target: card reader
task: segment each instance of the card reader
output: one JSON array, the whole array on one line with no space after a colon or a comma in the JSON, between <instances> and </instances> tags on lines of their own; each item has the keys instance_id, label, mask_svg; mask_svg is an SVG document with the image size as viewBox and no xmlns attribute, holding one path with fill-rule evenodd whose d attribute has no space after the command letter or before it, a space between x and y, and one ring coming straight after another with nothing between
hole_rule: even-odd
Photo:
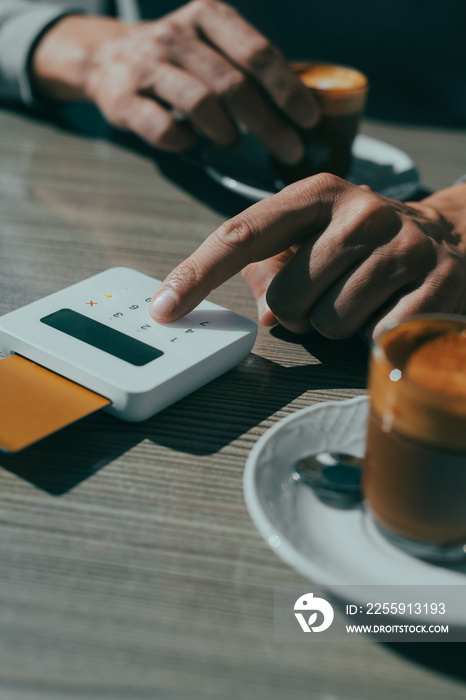
<instances>
[{"instance_id":1,"label":"card reader","mask_svg":"<svg viewBox=\"0 0 466 700\"><path fill-rule=\"evenodd\" d=\"M0 317L0 347L6 356L15 354L70 381L70 389L74 383L108 400L104 410L127 421L144 420L230 369L247 356L255 341L257 326L254 322L205 300L192 312L180 320L169 324L158 324L149 316L148 305L162 282L128 268L118 267L108 270ZM5 361L0 359L0 369Z\"/></svg>"}]
</instances>

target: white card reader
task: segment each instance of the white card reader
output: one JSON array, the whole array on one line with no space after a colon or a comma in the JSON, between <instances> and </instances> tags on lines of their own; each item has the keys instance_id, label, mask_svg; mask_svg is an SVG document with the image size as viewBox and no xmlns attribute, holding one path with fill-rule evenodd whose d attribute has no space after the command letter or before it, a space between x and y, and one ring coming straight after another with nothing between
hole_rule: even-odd
<instances>
[{"instance_id":1,"label":"white card reader","mask_svg":"<svg viewBox=\"0 0 466 700\"><path fill-rule=\"evenodd\" d=\"M6 356L16 353L109 399L111 403L104 410L127 421L144 420L232 368L247 356L254 343L257 331L256 323L205 300L193 311L182 319L171 324L158 324L149 316L148 305L161 282L129 268L117 267L108 270L0 317L0 347Z\"/></svg>"}]
</instances>

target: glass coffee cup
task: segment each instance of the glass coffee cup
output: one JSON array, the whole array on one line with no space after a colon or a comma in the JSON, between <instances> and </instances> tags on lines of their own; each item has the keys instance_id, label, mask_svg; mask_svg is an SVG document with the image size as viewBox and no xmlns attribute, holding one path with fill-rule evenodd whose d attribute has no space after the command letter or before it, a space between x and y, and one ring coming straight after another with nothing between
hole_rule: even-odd
<instances>
[{"instance_id":1,"label":"glass coffee cup","mask_svg":"<svg viewBox=\"0 0 466 700\"><path fill-rule=\"evenodd\" d=\"M369 382L370 410L363 482L363 488L369 509L378 528L390 541L420 558L443 561L466 559L466 317L433 315L413 317L386 330L375 343L372 351Z\"/></svg>"},{"instance_id":2,"label":"glass coffee cup","mask_svg":"<svg viewBox=\"0 0 466 700\"><path fill-rule=\"evenodd\" d=\"M284 165L272 157L273 168L284 185L321 172L328 172L345 178L350 168L353 142L357 134L364 109L369 86L367 78L362 72L350 67L328 63L303 61L290 64L301 80L312 92L319 106L320 119L316 126L310 129L300 129L299 133L306 150L304 158L297 165Z\"/></svg>"}]
</instances>

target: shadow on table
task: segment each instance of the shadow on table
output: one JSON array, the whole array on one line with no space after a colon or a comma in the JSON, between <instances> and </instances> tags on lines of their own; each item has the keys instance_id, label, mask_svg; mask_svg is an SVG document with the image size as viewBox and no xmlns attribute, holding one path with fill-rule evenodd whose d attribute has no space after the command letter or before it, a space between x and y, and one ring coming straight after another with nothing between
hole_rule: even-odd
<instances>
[{"instance_id":1,"label":"shadow on table","mask_svg":"<svg viewBox=\"0 0 466 700\"><path fill-rule=\"evenodd\" d=\"M53 495L62 495L145 439L174 450L195 455L207 455L215 453L278 411L308 390L328 390L336 388L365 388L367 348L358 340L328 341L315 335L300 341L315 357L322 358L322 364L316 363L302 366L286 367L253 354L234 369L146 421L139 423L125 423L105 413L95 414L16 454L0 456L0 466ZM294 343L299 340L284 332Z\"/></svg>"},{"instance_id":2,"label":"shadow on table","mask_svg":"<svg viewBox=\"0 0 466 700\"><path fill-rule=\"evenodd\" d=\"M275 193L284 187L269 166L267 153L258 141L251 136L244 136L228 149L221 149L213 147L204 140L200 140L189 153L176 155L153 149L139 139L130 134L113 130L112 140L122 146L137 152L152 161L164 176L186 192L203 202L216 212L228 218L235 216L263 196L259 193ZM432 193L419 187L414 195L413 190L419 181L419 174L415 166L400 173L392 163L381 163L358 157L353 160L353 164L349 177L350 181L358 184L367 183L374 190L394 199L405 200L408 196L410 200L420 200ZM234 182L231 189L221 185L210 176L207 171L214 172L217 179ZM239 186L250 192L250 196L245 196L234 189Z\"/></svg>"},{"instance_id":3,"label":"shadow on table","mask_svg":"<svg viewBox=\"0 0 466 700\"><path fill-rule=\"evenodd\" d=\"M231 218L250 206L254 200L221 185L210 177L205 170L207 166L217 172L217 176L227 176L258 190L275 193L279 187L274 174L268 164L268 154L256 139L250 136L241 138L229 149L217 149L202 138L187 154L172 154L153 148L131 133L119 131L110 125L93 105L87 104L63 105L58 111L37 114L20 107L11 110L23 114L27 118L53 123L59 129L84 136L89 139L105 140L137 153L146 158L170 181L226 218ZM388 196L404 198L405 187L418 179L416 168L400 173L390 164L381 164L357 157L354 164L353 175L357 182L368 182L375 190L382 189ZM428 191L421 190L409 198L417 201L428 195Z\"/></svg>"}]
</instances>

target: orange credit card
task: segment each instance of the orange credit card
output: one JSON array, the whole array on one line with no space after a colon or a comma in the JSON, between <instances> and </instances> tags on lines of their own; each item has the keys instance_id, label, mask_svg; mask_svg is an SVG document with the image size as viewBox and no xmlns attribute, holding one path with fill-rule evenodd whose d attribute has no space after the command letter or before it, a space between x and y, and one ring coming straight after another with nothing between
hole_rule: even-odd
<instances>
[{"instance_id":1,"label":"orange credit card","mask_svg":"<svg viewBox=\"0 0 466 700\"><path fill-rule=\"evenodd\" d=\"M16 452L100 409L109 404L109 400L53 372L18 355L12 355L0 360L0 450L8 452Z\"/></svg>"}]
</instances>

